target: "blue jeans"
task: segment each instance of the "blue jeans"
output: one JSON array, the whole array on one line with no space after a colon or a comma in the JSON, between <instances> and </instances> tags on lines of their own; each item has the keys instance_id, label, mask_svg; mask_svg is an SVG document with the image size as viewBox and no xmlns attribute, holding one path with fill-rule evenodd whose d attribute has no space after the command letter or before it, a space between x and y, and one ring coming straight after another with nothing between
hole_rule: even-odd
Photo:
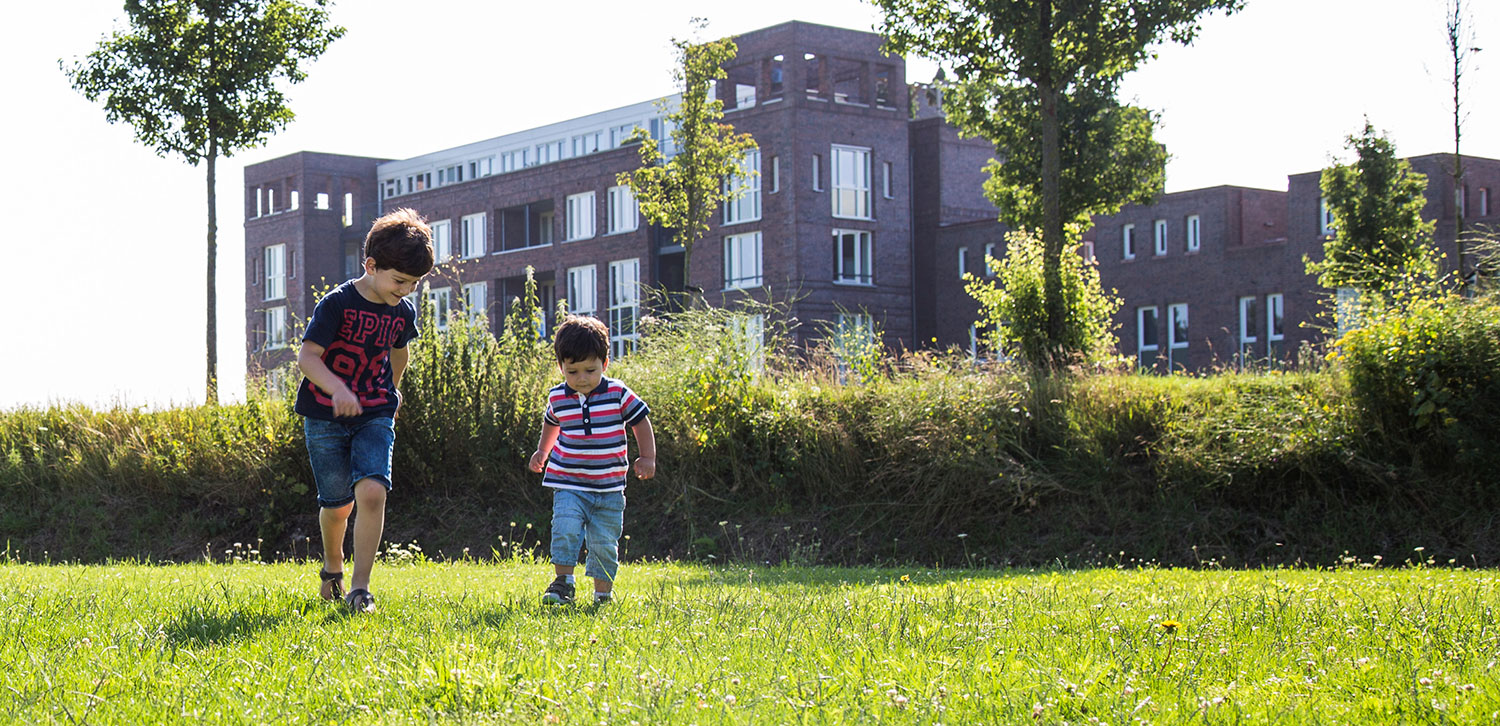
<instances>
[{"instance_id":1,"label":"blue jeans","mask_svg":"<svg viewBox=\"0 0 1500 726\"><path fill-rule=\"evenodd\" d=\"M618 541L621 536L626 499L623 491L607 492L593 492L555 489L552 520L551 560L554 565L573 566L579 563L580 544L587 543L586 576L613 582L618 570Z\"/></svg>"},{"instance_id":2,"label":"blue jeans","mask_svg":"<svg viewBox=\"0 0 1500 726\"><path fill-rule=\"evenodd\" d=\"M304 418L304 432L311 465L317 486L319 506L325 508L341 507L355 500L353 485L366 478L375 479L389 491L391 487L391 462L394 439L394 420L388 416L366 420L328 420Z\"/></svg>"}]
</instances>

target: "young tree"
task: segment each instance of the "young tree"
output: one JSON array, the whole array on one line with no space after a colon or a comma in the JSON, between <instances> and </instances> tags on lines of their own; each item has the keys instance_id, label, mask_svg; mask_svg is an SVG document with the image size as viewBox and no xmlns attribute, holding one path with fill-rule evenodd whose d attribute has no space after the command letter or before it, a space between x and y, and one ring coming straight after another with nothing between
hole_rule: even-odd
<instances>
[{"instance_id":1,"label":"young tree","mask_svg":"<svg viewBox=\"0 0 1500 726\"><path fill-rule=\"evenodd\" d=\"M1358 156L1351 164L1336 164L1322 172L1320 185L1333 219L1334 235L1325 242L1323 261L1304 260L1308 273L1317 276L1320 285L1327 288L1353 287L1377 300L1388 300L1406 280L1435 277L1437 263L1429 246L1434 224L1423 220L1420 214L1425 203L1426 176L1413 171L1407 161L1397 157L1394 145L1366 122L1361 136L1347 136L1346 147Z\"/></svg>"},{"instance_id":2,"label":"young tree","mask_svg":"<svg viewBox=\"0 0 1500 726\"><path fill-rule=\"evenodd\" d=\"M690 265L692 246L708 231L710 219L721 203L736 193L726 189L725 181L738 175L747 151L756 145L749 134L736 133L731 125L719 122L723 118L722 101L707 98L712 83L727 76L722 65L736 56L737 48L731 37L699 44L688 40L674 40L679 62L672 75L682 89L680 106L666 114L675 155L666 157L643 129L637 128L631 140L640 142L641 168L617 175L619 183L630 186L647 221L671 229L674 242L683 246L683 290L690 290ZM706 23L695 18L694 25L701 29Z\"/></svg>"},{"instance_id":3,"label":"young tree","mask_svg":"<svg viewBox=\"0 0 1500 726\"><path fill-rule=\"evenodd\" d=\"M1036 133L1014 129L995 141L1026 140L1038 173L1029 181L1015 186L1014 198L1031 199L1040 211L1048 345L1054 366L1065 362L1066 352L1060 348L1067 319L1062 292L1061 259L1066 240L1065 227L1063 159L1064 121L1106 120L1087 114L1068 114L1069 104L1102 109L1112 105L1119 78L1152 56L1151 46L1165 38L1188 44L1196 34L1200 15L1218 8L1234 12L1244 4L1241 0L873 0L883 11L882 29L894 51L922 53L952 68L959 83L994 88L998 95L993 106L1025 107L1030 111L1012 122L993 114L995 123L1032 125ZM1005 148L1002 154L1021 156L1016 149ZM1006 180L998 179L996 187L1008 186ZM978 135L980 128L965 129Z\"/></svg>"},{"instance_id":4,"label":"young tree","mask_svg":"<svg viewBox=\"0 0 1500 726\"><path fill-rule=\"evenodd\" d=\"M1445 27L1447 44L1452 58L1453 120L1454 152L1452 178L1455 198L1460 199L1465 192L1460 144L1463 117L1461 99L1461 82L1472 54L1481 49L1474 47L1474 32L1469 15L1465 12L1463 0L1449 0ZM1456 274L1460 288L1466 285L1468 280L1465 265L1464 210L1463 201L1454 204L1456 259Z\"/></svg>"},{"instance_id":5,"label":"young tree","mask_svg":"<svg viewBox=\"0 0 1500 726\"><path fill-rule=\"evenodd\" d=\"M216 218L215 167L217 159L260 144L294 118L277 81L296 83L306 79L304 65L322 54L345 30L330 24L326 0L126 0L128 27L108 34L90 54L70 64L59 61L72 86L91 101L103 101L109 123L124 122L135 128L136 138L160 156L179 155L193 166L205 161L207 192L207 351L206 402L217 403L216 258Z\"/></svg>"}]
</instances>

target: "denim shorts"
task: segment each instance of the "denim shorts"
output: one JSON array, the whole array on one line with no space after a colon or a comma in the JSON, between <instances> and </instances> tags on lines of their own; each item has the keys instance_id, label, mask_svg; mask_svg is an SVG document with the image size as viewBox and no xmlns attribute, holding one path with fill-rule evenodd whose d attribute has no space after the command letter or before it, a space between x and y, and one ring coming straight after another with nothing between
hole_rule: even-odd
<instances>
[{"instance_id":1,"label":"denim shorts","mask_svg":"<svg viewBox=\"0 0 1500 726\"><path fill-rule=\"evenodd\" d=\"M624 491L596 492L554 489L552 523L551 560L554 565L573 566L579 563L580 544L587 544L586 576L613 582L618 572L618 541L621 536L626 499Z\"/></svg>"},{"instance_id":2,"label":"denim shorts","mask_svg":"<svg viewBox=\"0 0 1500 726\"><path fill-rule=\"evenodd\" d=\"M304 432L311 465L317 485L319 506L325 508L341 507L355 500L353 485L364 479L375 479L387 489L391 489L391 464L394 439L394 420L388 416L363 420L332 421L304 417Z\"/></svg>"}]
</instances>

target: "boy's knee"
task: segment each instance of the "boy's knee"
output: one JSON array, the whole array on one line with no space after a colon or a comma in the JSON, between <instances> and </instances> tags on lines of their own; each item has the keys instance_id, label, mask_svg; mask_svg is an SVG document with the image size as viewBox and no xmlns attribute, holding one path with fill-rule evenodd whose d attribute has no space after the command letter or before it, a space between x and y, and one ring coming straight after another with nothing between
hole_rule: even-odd
<instances>
[{"instance_id":1,"label":"boy's knee","mask_svg":"<svg viewBox=\"0 0 1500 726\"><path fill-rule=\"evenodd\" d=\"M387 490L383 483L373 478L366 478L357 483L354 488L356 503L362 507L383 506L387 497Z\"/></svg>"}]
</instances>

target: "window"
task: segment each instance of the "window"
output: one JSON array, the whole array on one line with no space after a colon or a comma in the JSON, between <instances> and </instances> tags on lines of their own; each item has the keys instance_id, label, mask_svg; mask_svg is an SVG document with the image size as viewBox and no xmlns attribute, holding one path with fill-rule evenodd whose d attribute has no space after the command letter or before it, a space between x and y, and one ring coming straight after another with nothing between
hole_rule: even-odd
<instances>
[{"instance_id":1,"label":"window","mask_svg":"<svg viewBox=\"0 0 1500 726\"><path fill-rule=\"evenodd\" d=\"M1177 351L1186 350L1189 346L1189 325L1188 306L1184 303L1168 305L1169 366L1183 365L1187 354L1178 354Z\"/></svg>"},{"instance_id":2,"label":"window","mask_svg":"<svg viewBox=\"0 0 1500 726\"><path fill-rule=\"evenodd\" d=\"M597 152L599 150L601 141L603 135L603 131L595 131L589 133L573 136L572 141L571 156L575 157Z\"/></svg>"},{"instance_id":3,"label":"window","mask_svg":"<svg viewBox=\"0 0 1500 726\"><path fill-rule=\"evenodd\" d=\"M759 231L743 234L724 237L724 289L739 289L759 286L762 282L762 237Z\"/></svg>"},{"instance_id":4,"label":"window","mask_svg":"<svg viewBox=\"0 0 1500 726\"><path fill-rule=\"evenodd\" d=\"M987 243L985 246L983 263L984 267L984 275L988 277L995 276L995 271L991 260L996 260L995 253L996 243Z\"/></svg>"},{"instance_id":5,"label":"window","mask_svg":"<svg viewBox=\"0 0 1500 726\"><path fill-rule=\"evenodd\" d=\"M486 157L484 158L475 160L468 162L469 178L475 179L492 175L493 161L493 157Z\"/></svg>"},{"instance_id":6,"label":"window","mask_svg":"<svg viewBox=\"0 0 1500 726\"><path fill-rule=\"evenodd\" d=\"M832 234L835 242L837 265L835 282L873 285L872 241L870 232L864 231L835 229Z\"/></svg>"},{"instance_id":7,"label":"window","mask_svg":"<svg viewBox=\"0 0 1500 726\"><path fill-rule=\"evenodd\" d=\"M516 171L524 168L533 165L530 148L509 151L501 153L501 172L507 172Z\"/></svg>"},{"instance_id":8,"label":"window","mask_svg":"<svg viewBox=\"0 0 1500 726\"><path fill-rule=\"evenodd\" d=\"M775 193L779 192L779 156L773 156L771 162L771 176L770 193Z\"/></svg>"},{"instance_id":9,"label":"window","mask_svg":"<svg viewBox=\"0 0 1500 726\"><path fill-rule=\"evenodd\" d=\"M967 273L967 246L960 246L957 251L958 267L958 273L961 279Z\"/></svg>"},{"instance_id":10,"label":"window","mask_svg":"<svg viewBox=\"0 0 1500 726\"><path fill-rule=\"evenodd\" d=\"M1126 224L1122 230L1122 247L1124 260L1131 260L1135 258L1134 234L1135 224Z\"/></svg>"},{"instance_id":11,"label":"window","mask_svg":"<svg viewBox=\"0 0 1500 726\"><path fill-rule=\"evenodd\" d=\"M328 193L318 193L315 197L315 208L319 210L330 210L330 199Z\"/></svg>"},{"instance_id":12,"label":"window","mask_svg":"<svg viewBox=\"0 0 1500 726\"><path fill-rule=\"evenodd\" d=\"M1319 230L1321 235L1327 236L1335 234L1334 225L1333 214L1326 197L1320 197Z\"/></svg>"},{"instance_id":13,"label":"window","mask_svg":"<svg viewBox=\"0 0 1500 726\"><path fill-rule=\"evenodd\" d=\"M383 198L389 199L400 194L399 189L400 184L398 179L388 179L383 182L382 187Z\"/></svg>"},{"instance_id":14,"label":"window","mask_svg":"<svg viewBox=\"0 0 1500 726\"><path fill-rule=\"evenodd\" d=\"M732 333L740 342L741 349L747 358L748 368L754 371L759 372L764 370L764 314L737 314L730 317L729 324Z\"/></svg>"},{"instance_id":15,"label":"window","mask_svg":"<svg viewBox=\"0 0 1500 726\"><path fill-rule=\"evenodd\" d=\"M870 150L865 148L832 145L832 166L832 213L834 217L865 219L872 218L870 200Z\"/></svg>"},{"instance_id":16,"label":"window","mask_svg":"<svg viewBox=\"0 0 1500 726\"><path fill-rule=\"evenodd\" d=\"M1341 336L1351 330L1360 327L1360 308L1361 304L1360 295L1356 287L1338 287L1336 291L1335 305L1336 335Z\"/></svg>"},{"instance_id":17,"label":"window","mask_svg":"<svg viewBox=\"0 0 1500 726\"><path fill-rule=\"evenodd\" d=\"M609 263L609 328L613 358L617 358L632 351L638 338L637 323L639 312L639 259L629 259Z\"/></svg>"},{"instance_id":18,"label":"window","mask_svg":"<svg viewBox=\"0 0 1500 726\"><path fill-rule=\"evenodd\" d=\"M1466 218L1466 199L1468 192L1467 185L1460 185L1455 190L1455 203L1458 218Z\"/></svg>"},{"instance_id":19,"label":"window","mask_svg":"<svg viewBox=\"0 0 1500 726\"><path fill-rule=\"evenodd\" d=\"M873 320L871 315L864 313L841 313L837 316L834 334L833 351L840 361L848 361L860 357L875 344Z\"/></svg>"},{"instance_id":20,"label":"window","mask_svg":"<svg viewBox=\"0 0 1500 726\"><path fill-rule=\"evenodd\" d=\"M417 173L419 174L409 175L406 179L406 193L412 193L425 190L432 187L432 172Z\"/></svg>"},{"instance_id":21,"label":"window","mask_svg":"<svg viewBox=\"0 0 1500 726\"><path fill-rule=\"evenodd\" d=\"M1155 305L1137 308L1137 314L1138 366L1148 368L1153 366L1159 349L1158 309Z\"/></svg>"},{"instance_id":22,"label":"window","mask_svg":"<svg viewBox=\"0 0 1500 726\"><path fill-rule=\"evenodd\" d=\"M537 145L536 149L537 163L542 164L561 160L565 158L564 153L567 146L567 140L557 140Z\"/></svg>"},{"instance_id":23,"label":"window","mask_svg":"<svg viewBox=\"0 0 1500 726\"><path fill-rule=\"evenodd\" d=\"M1080 252L1083 258L1087 262L1093 262L1096 260L1095 251L1095 245L1093 241L1086 241L1088 240L1082 242Z\"/></svg>"},{"instance_id":24,"label":"window","mask_svg":"<svg viewBox=\"0 0 1500 726\"><path fill-rule=\"evenodd\" d=\"M465 313L475 318L488 316L487 301L487 290L488 284L484 282L464 284L462 290Z\"/></svg>"},{"instance_id":25,"label":"window","mask_svg":"<svg viewBox=\"0 0 1500 726\"><path fill-rule=\"evenodd\" d=\"M623 145L632 135L637 124L633 122L612 127L608 129L609 139L609 148L617 148Z\"/></svg>"},{"instance_id":26,"label":"window","mask_svg":"<svg viewBox=\"0 0 1500 726\"><path fill-rule=\"evenodd\" d=\"M632 231L638 228L638 219L637 208L631 187L624 185L610 187L607 191L608 213L608 233L612 234Z\"/></svg>"},{"instance_id":27,"label":"window","mask_svg":"<svg viewBox=\"0 0 1500 726\"><path fill-rule=\"evenodd\" d=\"M429 223L434 251L435 262L439 264L447 262L453 255L451 241L451 223L448 219Z\"/></svg>"},{"instance_id":28,"label":"window","mask_svg":"<svg viewBox=\"0 0 1500 726\"><path fill-rule=\"evenodd\" d=\"M342 219L342 226L347 227L354 225L354 202L352 193L345 193L343 200L344 209Z\"/></svg>"},{"instance_id":29,"label":"window","mask_svg":"<svg viewBox=\"0 0 1500 726\"><path fill-rule=\"evenodd\" d=\"M882 162L882 169L883 197L887 199L893 199L893 168L891 162Z\"/></svg>"},{"instance_id":30,"label":"window","mask_svg":"<svg viewBox=\"0 0 1500 726\"><path fill-rule=\"evenodd\" d=\"M823 190L821 179L821 171L822 159L821 155L815 154L812 157L811 171L812 183L812 190L822 192Z\"/></svg>"},{"instance_id":31,"label":"window","mask_svg":"<svg viewBox=\"0 0 1500 726\"><path fill-rule=\"evenodd\" d=\"M1255 354L1254 345L1258 340L1257 334L1259 327L1255 317L1257 301L1255 297L1247 296L1239 298L1239 322L1240 356L1242 365L1250 357Z\"/></svg>"},{"instance_id":32,"label":"window","mask_svg":"<svg viewBox=\"0 0 1500 726\"><path fill-rule=\"evenodd\" d=\"M726 225L759 220L761 216L761 194L760 167L761 155L759 149L752 149L747 152L739 167L740 171L726 179L724 183L725 192L728 197L724 207L723 222Z\"/></svg>"},{"instance_id":33,"label":"window","mask_svg":"<svg viewBox=\"0 0 1500 726\"><path fill-rule=\"evenodd\" d=\"M1482 217L1490 215L1488 200L1489 194L1489 189L1482 187L1478 189L1478 216Z\"/></svg>"},{"instance_id":34,"label":"window","mask_svg":"<svg viewBox=\"0 0 1500 726\"><path fill-rule=\"evenodd\" d=\"M554 217L552 199L539 200L541 201L496 210L496 253L504 252L551 244L553 240Z\"/></svg>"},{"instance_id":35,"label":"window","mask_svg":"<svg viewBox=\"0 0 1500 726\"><path fill-rule=\"evenodd\" d=\"M264 347L266 350L279 349L287 347L288 341L287 311L285 306L270 307L264 311L265 333L265 343Z\"/></svg>"},{"instance_id":36,"label":"window","mask_svg":"<svg viewBox=\"0 0 1500 726\"><path fill-rule=\"evenodd\" d=\"M594 315L597 309L596 298L597 293L596 270L596 265L589 265L571 268L567 272L568 287L567 292L570 312L581 315Z\"/></svg>"},{"instance_id":37,"label":"window","mask_svg":"<svg viewBox=\"0 0 1500 726\"><path fill-rule=\"evenodd\" d=\"M265 281L264 300L276 300L285 298L285 265L286 255L284 243L267 246L264 250L264 263Z\"/></svg>"},{"instance_id":38,"label":"window","mask_svg":"<svg viewBox=\"0 0 1500 726\"><path fill-rule=\"evenodd\" d=\"M565 241L570 241L590 238L595 236L595 195L593 191L568 196L566 200L566 232Z\"/></svg>"},{"instance_id":39,"label":"window","mask_svg":"<svg viewBox=\"0 0 1500 726\"><path fill-rule=\"evenodd\" d=\"M464 180L463 173L463 165L459 164L443 168L438 169L437 174L437 185L440 186L462 182Z\"/></svg>"},{"instance_id":40,"label":"window","mask_svg":"<svg viewBox=\"0 0 1500 726\"><path fill-rule=\"evenodd\" d=\"M267 189L267 212L272 215L276 214L275 195L276 190L273 188L271 189Z\"/></svg>"},{"instance_id":41,"label":"window","mask_svg":"<svg viewBox=\"0 0 1500 726\"><path fill-rule=\"evenodd\" d=\"M467 258L481 257L485 252L486 218L484 213L465 216L461 218L462 243L462 257Z\"/></svg>"},{"instance_id":42,"label":"window","mask_svg":"<svg viewBox=\"0 0 1500 726\"><path fill-rule=\"evenodd\" d=\"M263 196L261 188L257 187L255 195L255 203L256 207L255 216L258 217L263 216L264 212L263 207Z\"/></svg>"},{"instance_id":43,"label":"window","mask_svg":"<svg viewBox=\"0 0 1500 726\"><path fill-rule=\"evenodd\" d=\"M289 210L298 210L300 207L300 193L296 190L292 190L289 194Z\"/></svg>"},{"instance_id":44,"label":"window","mask_svg":"<svg viewBox=\"0 0 1500 726\"><path fill-rule=\"evenodd\" d=\"M1195 252L1200 249L1201 243L1200 215L1190 215L1185 219L1186 241L1186 251L1191 252Z\"/></svg>"},{"instance_id":45,"label":"window","mask_svg":"<svg viewBox=\"0 0 1500 726\"><path fill-rule=\"evenodd\" d=\"M449 318L452 309L451 288L447 287L429 289L427 296L428 302L432 307L434 324L439 331L448 328Z\"/></svg>"},{"instance_id":46,"label":"window","mask_svg":"<svg viewBox=\"0 0 1500 726\"><path fill-rule=\"evenodd\" d=\"M1164 220L1155 220L1153 224L1154 232L1154 254L1158 256L1167 254L1167 222Z\"/></svg>"},{"instance_id":47,"label":"window","mask_svg":"<svg viewBox=\"0 0 1500 726\"><path fill-rule=\"evenodd\" d=\"M1267 295L1266 302L1267 336L1267 348L1268 356L1275 357L1279 355L1280 344L1284 339L1283 319L1284 309L1284 298L1282 293Z\"/></svg>"}]
</instances>

